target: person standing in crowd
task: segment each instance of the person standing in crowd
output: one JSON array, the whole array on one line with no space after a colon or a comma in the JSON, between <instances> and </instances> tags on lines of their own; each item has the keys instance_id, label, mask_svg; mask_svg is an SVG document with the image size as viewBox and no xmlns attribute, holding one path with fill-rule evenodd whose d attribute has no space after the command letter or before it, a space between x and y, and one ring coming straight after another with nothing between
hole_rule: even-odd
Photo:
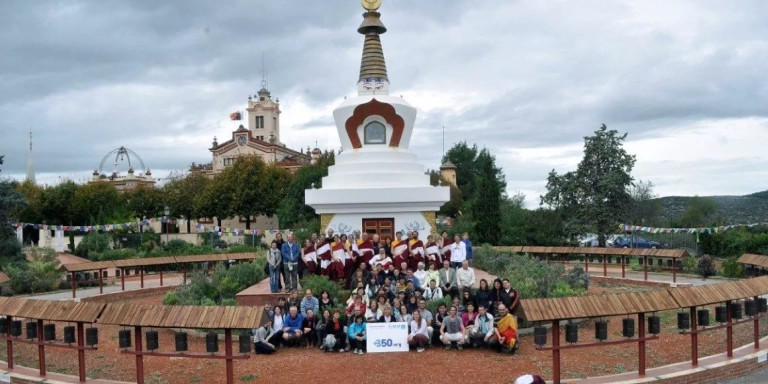
<instances>
[{"instance_id":1,"label":"person standing in crowd","mask_svg":"<svg viewBox=\"0 0 768 384\"><path fill-rule=\"evenodd\" d=\"M278 231L275 236L275 240L274 240L277 244L277 249L281 251L282 253L282 246L285 242L283 238L282 233ZM280 281L280 289L284 288L286 276L285 275L285 267L284 263L280 263L280 274L282 278L282 281ZM286 292L288 292L287 290L286 288Z\"/></svg>"},{"instance_id":2,"label":"person standing in crowd","mask_svg":"<svg viewBox=\"0 0 768 384\"><path fill-rule=\"evenodd\" d=\"M445 260L442 268L439 272L440 282L440 286L443 291L443 296L451 295L455 296L458 292L456 276L456 270L449 267L451 263L447 260Z\"/></svg>"},{"instance_id":3,"label":"person standing in crowd","mask_svg":"<svg viewBox=\"0 0 768 384\"><path fill-rule=\"evenodd\" d=\"M469 264L467 260L463 260L461 264L461 268L456 271L456 278L459 291L460 290L470 289L471 290L475 282L475 274L473 268L469 268Z\"/></svg>"},{"instance_id":4,"label":"person standing in crowd","mask_svg":"<svg viewBox=\"0 0 768 384\"><path fill-rule=\"evenodd\" d=\"M335 307L334 302L330 296L330 295L329 291L325 289L321 291L321 295L319 301L319 307L321 311L330 310L331 310Z\"/></svg>"},{"instance_id":5,"label":"person standing in crowd","mask_svg":"<svg viewBox=\"0 0 768 384\"><path fill-rule=\"evenodd\" d=\"M334 233L333 229L329 228L328 228L327 232L327 236L325 238L325 242L330 245L330 244L334 242Z\"/></svg>"},{"instance_id":6,"label":"person standing in crowd","mask_svg":"<svg viewBox=\"0 0 768 384\"><path fill-rule=\"evenodd\" d=\"M319 313L319 302L317 298L312 295L312 291L308 288L305 292L305 296L302 300L300 304L300 310L302 315L306 315L308 310L312 310L314 314L315 313Z\"/></svg>"},{"instance_id":7,"label":"person standing in crowd","mask_svg":"<svg viewBox=\"0 0 768 384\"><path fill-rule=\"evenodd\" d=\"M308 308L304 317L302 321L302 331L304 340L307 348L313 347L317 337L317 333L316 328L318 320L315 316L312 308Z\"/></svg>"},{"instance_id":8,"label":"person standing in crowd","mask_svg":"<svg viewBox=\"0 0 768 384\"><path fill-rule=\"evenodd\" d=\"M290 292L296 292L298 284L298 264L300 256L300 249L294 238L293 234L289 233L287 242L283 244L281 250L285 272L286 280L286 289Z\"/></svg>"},{"instance_id":9,"label":"person standing in crowd","mask_svg":"<svg viewBox=\"0 0 768 384\"><path fill-rule=\"evenodd\" d=\"M516 299L516 290L512 289L511 284L509 280L505 278L502 280L502 284L504 295L506 299L504 302L505 306L509 309L512 304Z\"/></svg>"},{"instance_id":10,"label":"person standing in crowd","mask_svg":"<svg viewBox=\"0 0 768 384\"><path fill-rule=\"evenodd\" d=\"M492 315L488 313L486 307L482 305L478 305L478 313L473 327L470 333L469 339L473 347L479 347L488 343L495 331L494 324L494 319Z\"/></svg>"},{"instance_id":11,"label":"person standing in crowd","mask_svg":"<svg viewBox=\"0 0 768 384\"><path fill-rule=\"evenodd\" d=\"M385 252L387 256L391 258L393 257L392 248L392 238L389 236L387 236L384 242L383 248L384 247L385 248Z\"/></svg>"},{"instance_id":12,"label":"person standing in crowd","mask_svg":"<svg viewBox=\"0 0 768 384\"><path fill-rule=\"evenodd\" d=\"M417 347L416 351L420 353L424 351L424 347L428 344L429 340L427 325L426 321L422 319L419 311L415 311L410 323L409 321L410 331L407 340L411 347Z\"/></svg>"},{"instance_id":13,"label":"person standing in crowd","mask_svg":"<svg viewBox=\"0 0 768 384\"><path fill-rule=\"evenodd\" d=\"M454 237L454 242L451 246L450 251L451 249L451 268L457 269L461 267L461 263L466 260L466 245L461 241L460 237L457 233Z\"/></svg>"},{"instance_id":14,"label":"person standing in crowd","mask_svg":"<svg viewBox=\"0 0 768 384\"><path fill-rule=\"evenodd\" d=\"M502 282L500 278L496 278L493 282L493 288L491 292L491 298L493 302L493 306L492 311L494 316L498 314L496 312L500 303L506 303L508 295L505 294L503 287Z\"/></svg>"},{"instance_id":15,"label":"person standing in crowd","mask_svg":"<svg viewBox=\"0 0 768 384\"><path fill-rule=\"evenodd\" d=\"M277 241L271 241L270 248L268 258L269 274L270 278L270 289L271 293L279 293L280 289L280 267L282 263L282 257L281 250L277 246Z\"/></svg>"},{"instance_id":16,"label":"person standing in crowd","mask_svg":"<svg viewBox=\"0 0 768 384\"><path fill-rule=\"evenodd\" d=\"M426 281L428 286L429 281L434 280L437 282L439 287L440 275L438 269L441 269L436 264L432 263L431 262L428 266L427 276ZM442 268L442 263L441 266Z\"/></svg>"},{"instance_id":17,"label":"person standing in crowd","mask_svg":"<svg viewBox=\"0 0 768 384\"><path fill-rule=\"evenodd\" d=\"M428 285L428 279L427 281L428 272L424 269L425 265L424 262L419 262L417 265L417 269L413 274L416 279L418 279L418 286L422 289L426 288Z\"/></svg>"},{"instance_id":18,"label":"person standing in crowd","mask_svg":"<svg viewBox=\"0 0 768 384\"><path fill-rule=\"evenodd\" d=\"M267 317L262 326L258 328L254 328L252 331L254 338L255 354L273 354L276 350L275 346L269 342L269 338L273 335L272 321Z\"/></svg>"},{"instance_id":19,"label":"person standing in crowd","mask_svg":"<svg viewBox=\"0 0 768 384\"><path fill-rule=\"evenodd\" d=\"M436 270L442 267L442 259L440 250L440 246L434 241L434 236L430 235L427 238L427 243L425 246L426 258L427 268L430 269L429 267L433 265Z\"/></svg>"},{"instance_id":20,"label":"person standing in crowd","mask_svg":"<svg viewBox=\"0 0 768 384\"><path fill-rule=\"evenodd\" d=\"M504 304L499 304L498 309L498 317L494 319L494 334L490 341L490 346L500 352L505 352L514 353L517 348L517 322L513 315L508 313L507 308Z\"/></svg>"},{"instance_id":21,"label":"person standing in crowd","mask_svg":"<svg viewBox=\"0 0 768 384\"><path fill-rule=\"evenodd\" d=\"M305 239L305 245L301 252L301 260L304 268L300 272L300 278L303 278L304 276L303 272L313 275L317 273L318 267L317 253L315 249L315 244L309 239Z\"/></svg>"},{"instance_id":22,"label":"person standing in crowd","mask_svg":"<svg viewBox=\"0 0 768 384\"><path fill-rule=\"evenodd\" d=\"M479 309L481 305L485 308L490 308L490 304L492 306L491 291L489 288L488 283L486 279L481 279L479 282L479 288L475 292L474 301L475 307Z\"/></svg>"},{"instance_id":23,"label":"person standing in crowd","mask_svg":"<svg viewBox=\"0 0 768 384\"><path fill-rule=\"evenodd\" d=\"M438 300L443 298L442 289L438 287L436 282L434 279L429 281L429 288L426 289L423 294L424 299L429 300Z\"/></svg>"},{"instance_id":24,"label":"person standing in crowd","mask_svg":"<svg viewBox=\"0 0 768 384\"><path fill-rule=\"evenodd\" d=\"M348 328L348 332L349 342L355 349L354 353L360 355L364 354L366 335L366 323L363 321L365 320L363 315L357 315L354 320L354 323L350 324Z\"/></svg>"},{"instance_id":25,"label":"person standing in crowd","mask_svg":"<svg viewBox=\"0 0 768 384\"><path fill-rule=\"evenodd\" d=\"M457 343L457 349L461 350L465 341L464 334L465 330L461 319L457 315L457 309L455 306L451 306L448 317L443 318L440 332L442 341L446 346L446 350L451 349L452 343Z\"/></svg>"},{"instance_id":26,"label":"person standing in crowd","mask_svg":"<svg viewBox=\"0 0 768 384\"><path fill-rule=\"evenodd\" d=\"M382 315L379 317L378 322L387 323L396 321L396 318L393 313L392 307L388 304L384 304L382 308Z\"/></svg>"},{"instance_id":27,"label":"person standing in crowd","mask_svg":"<svg viewBox=\"0 0 768 384\"><path fill-rule=\"evenodd\" d=\"M462 241L465 245L466 253L466 259L469 263L470 268L471 267L473 262L474 257L473 252L473 245L471 241L469 239L468 233L464 232L462 236Z\"/></svg>"}]
</instances>

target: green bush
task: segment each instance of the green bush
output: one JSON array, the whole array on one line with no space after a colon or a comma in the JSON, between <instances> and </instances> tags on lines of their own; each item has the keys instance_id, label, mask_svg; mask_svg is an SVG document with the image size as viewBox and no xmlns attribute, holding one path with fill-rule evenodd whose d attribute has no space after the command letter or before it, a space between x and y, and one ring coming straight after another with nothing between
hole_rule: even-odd
<instances>
[{"instance_id":1,"label":"green bush","mask_svg":"<svg viewBox=\"0 0 768 384\"><path fill-rule=\"evenodd\" d=\"M216 302L212 299L208 297L203 297L200 303L201 306L216 306Z\"/></svg>"},{"instance_id":2,"label":"green bush","mask_svg":"<svg viewBox=\"0 0 768 384\"><path fill-rule=\"evenodd\" d=\"M579 265L577 265L567 273L565 282L566 281L569 286L574 289L586 289L589 287L590 277L588 273Z\"/></svg>"},{"instance_id":3,"label":"green bush","mask_svg":"<svg viewBox=\"0 0 768 384\"><path fill-rule=\"evenodd\" d=\"M690 256L689 256L682 259L682 271L685 273L697 273L697 261L696 257Z\"/></svg>"},{"instance_id":4,"label":"green bush","mask_svg":"<svg viewBox=\"0 0 768 384\"><path fill-rule=\"evenodd\" d=\"M733 278L743 278L745 275L742 265L737 262L738 257L730 257L724 260L722 264L722 269L721 274L726 277Z\"/></svg>"},{"instance_id":5,"label":"green bush","mask_svg":"<svg viewBox=\"0 0 768 384\"><path fill-rule=\"evenodd\" d=\"M630 263L629 261L629 266L631 271L643 271L643 267L637 257L629 257Z\"/></svg>"},{"instance_id":6,"label":"green bush","mask_svg":"<svg viewBox=\"0 0 768 384\"><path fill-rule=\"evenodd\" d=\"M704 256L700 257L697 265L697 272L700 276L705 277L713 276L717 274L717 270L713 260L711 256L707 255L702 255Z\"/></svg>"},{"instance_id":7,"label":"green bush","mask_svg":"<svg viewBox=\"0 0 768 384\"><path fill-rule=\"evenodd\" d=\"M31 259L28 261L20 261L14 264L10 264L5 267L5 271L9 277L11 289L17 294L24 293L32 293L52 291L58 289L62 277L64 272L58 268L60 265L55 250L48 248L30 248Z\"/></svg>"},{"instance_id":8,"label":"green bush","mask_svg":"<svg viewBox=\"0 0 768 384\"><path fill-rule=\"evenodd\" d=\"M174 239L167 242L163 245L163 251L172 254L185 254L186 250L194 246L194 245L183 240L179 239Z\"/></svg>"},{"instance_id":9,"label":"green bush","mask_svg":"<svg viewBox=\"0 0 768 384\"><path fill-rule=\"evenodd\" d=\"M236 299L232 298L226 298L228 299L223 299L221 303L222 306L237 306L237 302Z\"/></svg>"},{"instance_id":10,"label":"green bush","mask_svg":"<svg viewBox=\"0 0 768 384\"><path fill-rule=\"evenodd\" d=\"M163 305L175 305L179 304L178 296L177 295L176 291L170 291L168 292L167 292L163 299Z\"/></svg>"},{"instance_id":11,"label":"green bush","mask_svg":"<svg viewBox=\"0 0 768 384\"><path fill-rule=\"evenodd\" d=\"M212 275L212 283L218 288L220 299L234 298L236 294L250 286L255 284L266 278L263 268L266 261L263 257L251 262L242 262L232 266L227 269L222 265L218 266Z\"/></svg>"},{"instance_id":12,"label":"green bush","mask_svg":"<svg viewBox=\"0 0 768 384\"><path fill-rule=\"evenodd\" d=\"M492 247L486 245L475 249L475 255L474 266L498 277L509 279L513 287L518 290L521 298L539 298L550 297L554 294L569 294L578 295L586 293L586 289L571 289L572 292L564 290L562 284L558 289L558 282L566 278L564 268L561 264L550 264L529 255L508 254L496 251Z\"/></svg>"},{"instance_id":13,"label":"green bush","mask_svg":"<svg viewBox=\"0 0 768 384\"><path fill-rule=\"evenodd\" d=\"M84 236L81 241L75 249L75 254L78 256L90 259L89 255L97 254L104 252L110 248L111 236L107 233L102 233L92 232Z\"/></svg>"},{"instance_id":14,"label":"green bush","mask_svg":"<svg viewBox=\"0 0 768 384\"><path fill-rule=\"evenodd\" d=\"M97 253L92 254L92 259L100 261L115 260L134 258L137 257L137 253L136 249L130 248L123 248L121 249L109 249L103 252Z\"/></svg>"},{"instance_id":15,"label":"green bush","mask_svg":"<svg viewBox=\"0 0 768 384\"><path fill-rule=\"evenodd\" d=\"M310 289L315 295L319 296L322 290L328 290L330 296L334 302L339 303L342 299L342 295L344 291L341 283L333 282L327 276L309 275L300 280L300 286L304 289Z\"/></svg>"},{"instance_id":16,"label":"green bush","mask_svg":"<svg viewBox=\"0 0 768 384\"><path fill-rule=\"evenodd\" d=\"M587 294L586 288L575 288L570 285L567 281L558 281L556 284L554 289L549 293L549 297L563 297L578 296L582 296ZM582 283L580 280L578 283Z\"/></svg>"}]
</instances>

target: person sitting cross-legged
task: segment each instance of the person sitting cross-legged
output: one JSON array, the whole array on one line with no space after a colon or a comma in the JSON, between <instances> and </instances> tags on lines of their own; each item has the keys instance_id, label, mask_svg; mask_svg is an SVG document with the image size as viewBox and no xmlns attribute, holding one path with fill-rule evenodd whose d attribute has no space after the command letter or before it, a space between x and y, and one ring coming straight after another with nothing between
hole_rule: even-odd
<instances>
[{"instance_id":1,"label":"person sitting cross-legged","mask_svg":"<svg viewBox=\"0 0 768 384\"><path fill-rule=\"evenodd\" d=\"M442 319L442 325L440 330L442 342L446 345L446 349L450 349L453 342L457 343L457 349L461 350L465 340L464 335L465 330L461 318L457 316L458 309L452 305L449 311L449 316Z\"/></svg>"},{"instance_id":2,"label":"person sitting cross-legged","mask_svg":"<svg viewBox=\"0 0 768 384\"><path fill-rule=\"evenodd\" d=\"M508 313L507 307L503 304L499 304L498 309L498 317L494 319L494 334L490 341L491 346L500 352L505 352L514 353L517 348L517 322L514 316Z\"/></svg>"}]
</instances>

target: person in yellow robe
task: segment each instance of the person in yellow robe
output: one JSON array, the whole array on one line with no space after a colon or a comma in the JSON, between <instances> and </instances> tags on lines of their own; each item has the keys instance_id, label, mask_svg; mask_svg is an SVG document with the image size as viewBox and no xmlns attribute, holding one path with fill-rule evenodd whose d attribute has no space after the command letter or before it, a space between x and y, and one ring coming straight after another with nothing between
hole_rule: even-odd
<instances>
[{"instance_id":1,"label":"person in yellow robe","mask_svg":"<svg viewBox=\"0 0 768 384\"><path fill-rule=\"evenodd\" d=\"M503 304L499 304L498 309L498 318L494 319L494 334L490 341L491 346L501 353L501 351L513 353L517 350L517 332L518 326L517 321L513 315L508 312L507 307Z\"/></svg>"}]
</instances>

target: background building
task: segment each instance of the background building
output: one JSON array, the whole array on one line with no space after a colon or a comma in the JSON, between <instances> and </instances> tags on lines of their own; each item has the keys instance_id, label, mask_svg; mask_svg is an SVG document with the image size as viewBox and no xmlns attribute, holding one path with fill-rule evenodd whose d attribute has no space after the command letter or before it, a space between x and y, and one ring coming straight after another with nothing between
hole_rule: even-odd
<instances>
[{"instance_id":1,"label":"background building","mask_svg":"<svg viewBox=\"0 0 768 384\"><path fill-rule=\"evenodd\" d=\"M109 152L102 160L98 169L94 169L91 182L98 182L105 181L111 184L120 192L137 188L141 185L152 187L157 183L152 176L151 170L145 167L144 163L140 156L131 150L122 146ZM122 165L128 168L125 173L121 173L120 167ZM135 172L138 168L139 173ZM108 168L111 164L111 170Z\"/></svg>"}]
</instances>

